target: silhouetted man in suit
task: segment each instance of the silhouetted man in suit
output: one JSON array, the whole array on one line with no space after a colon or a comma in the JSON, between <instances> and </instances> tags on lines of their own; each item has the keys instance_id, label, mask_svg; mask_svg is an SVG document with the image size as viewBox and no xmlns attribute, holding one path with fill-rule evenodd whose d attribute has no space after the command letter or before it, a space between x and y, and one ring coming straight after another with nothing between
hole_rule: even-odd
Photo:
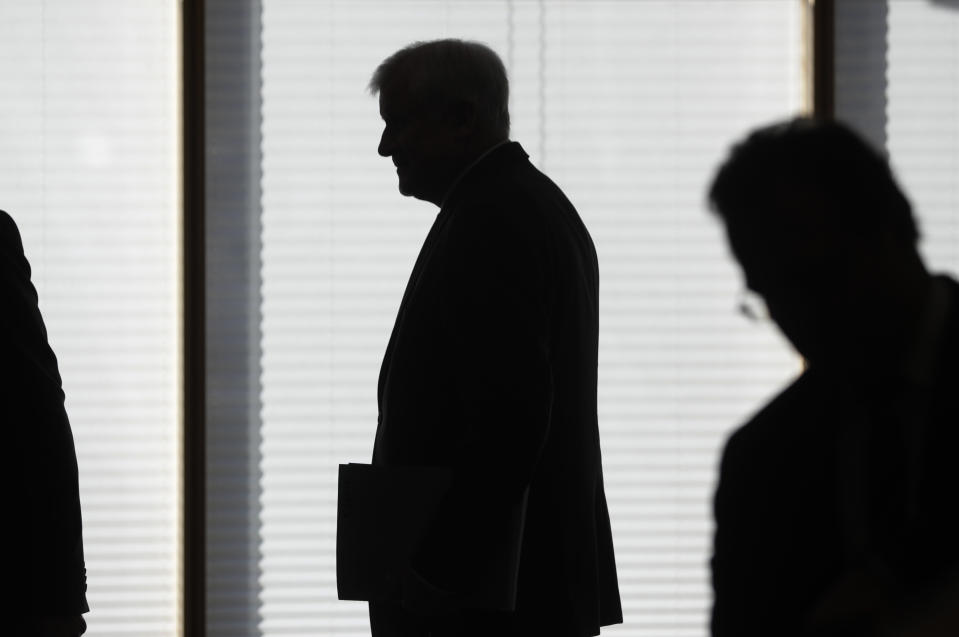
<instances>
[{"instance_id":1,"label":"silhouetted man in suit","mask_svg":"<svg viewBox=\"0 0 959 637\"><path fill-rule=\"evenodd\" d=\"M86 630L82 615L87 609L77 468L73 437L64 407L64 398L56 358L51 350L17 227L9 215L0 210L0 385L3 395L0 417L4 431L4 518L5 555L2 568L4 616L2 634L30 637L75 637Z\"/></svg>"},{"instance_id":2,"label":"silhouetted man in suit","mask_svg":"<svg viewBox=\"0 0 959 637\"><path fill-rule=\"evenodd\" d=\"M484 45L453 40L413 44L383 61L371 80L385 125L378 153L396 164L400 192L441 207L413 269L382 366L378 390L379 416L373 464L449 467L453 485L418 546L395 603L370 603L373 635L597 635L601 626L621 622L621 611L601 465L597 412L598 266L593 242L574 208L554 183L532 166L520 144L509 141L508 83L501 59ZM477 609L467 601L504 561L501 539L519 511L522 524L515 608Z\"/></svg>"},{"instance_id":3,"label":"silhouetted man in suit","mask_svg":"<svg viewBox=\"0 0 959 637\"><path fill-rule=\"evenodd\" d=\"M958 635L959 512L959 287L951 278L928 274L916 248L918 234L909 203L895 182L886 160L842 124L799 119L757 130L736 146L716 177L709 196L725 224L731 249L742 267L747 287L764 298L770 316L807 361L807 368L797 380L730 437L724 452L715 502L716 530L712 572L715 597L712 618L713 637L813 635Z\"/></svg>"}]
</instances>

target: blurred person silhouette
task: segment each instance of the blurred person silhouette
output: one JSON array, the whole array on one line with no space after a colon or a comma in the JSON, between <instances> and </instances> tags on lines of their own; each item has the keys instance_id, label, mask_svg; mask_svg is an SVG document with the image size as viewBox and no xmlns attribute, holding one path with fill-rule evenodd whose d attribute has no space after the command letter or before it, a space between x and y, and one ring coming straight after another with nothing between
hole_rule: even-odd
<instances>
[{"instance_id":1,"label":"blurred person silhouette","mask_svg":"<svg viewBox=\"0 0 959 637\"><path fill-rule=\"evenodd\" d=\"M929 274L917 249L919 235L909 202L898 187L887 161L842 123L800 118L756 130L734 148L716 176L708 196L725 225L731 251L743 269L746 287L763 298L769 315L808 363L801 376L730 437L723 453L715 502L712 633L716 637L815 635L959 635L959 505L959 287L951 278Z\"/></svg>"},{"instance_id":2,"label":"blurred person silhouette","mask_svg":"<svg viewBox=\"0 0 959 637\"><path fill-rule=\"evenodd\" d=\"M0 379L4 393L2 419L6 437L4 446L5 496L4 536L8 538L3 572L4 634L28 637L71 637L82 634L86 628L82 614L88 611L82 540L77 461L56 358L48 343L47 335L18 229L10 215L0 211Z\"/></svg>"},{"instance_id":3,"label":"blurred person silhouette","mask_svg":"<svg viewBox=\"0 0 959 637\"><path fill-rule=\"evenodd\" d=\"M385 125L377 152L396 165L400 193L433 203L440 209L414 266L383 361L378 390L379 415L372 464L447 467L453 484L417 545L394 601L369 603L373 635L543 635L575 637L600 634L600 627L623 621L602 472L597 415L598 261L589 232L562 191L532 165L520 144L509 140L508 83L504 66L495 52L479 43L448 39L410 44L381 63L369 82ZM502 552L518 552L514 592L507 591L508 603L495 609L472 603L478 588L503 579L494 571L512 562ZM515 547L502 542L518 510L520 517Z\"/></svg>"}]
</instances>

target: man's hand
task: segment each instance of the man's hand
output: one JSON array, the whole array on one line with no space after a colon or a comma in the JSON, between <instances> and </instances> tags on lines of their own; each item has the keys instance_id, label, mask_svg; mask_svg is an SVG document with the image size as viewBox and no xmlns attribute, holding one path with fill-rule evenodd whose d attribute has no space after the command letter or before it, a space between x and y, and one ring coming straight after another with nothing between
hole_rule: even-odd
<instances>
[{"instance_id":1,"label":"man's hand","mask_svg":"<svg viewBox=\"0 0 959 637\"><path fill-rule=\"evenodd\" d=\"M959 634L959 575L954 575L950 580L935 590L929 592L925 598L911 608L895 615L880 634L883 637L953 637Z\"/></svg>"},{"instance_id":2,"label":"man's hand","mask_svg":"<svg viewBox=\"0 0 959 637\"><path fill-rule=\"evenodd\" d=\"M852 569L843 573L826 592L813 610L807 623L807 634L811 636L816 635L830 635L848 633L855 627L859 634L871 634L879 621L881 612L891 604L884 582L871 571L863 569Z\"/></svg>"},{"instance_id":3,"label":"man's hand","mask_svg":"<svg viewBox=\"0 0 959 637\"><path fill-rule=\"evenodd\" d=\"M462 609L459 603L459 596L453 593L437 587L422 578L415 570L409 568L401 586L401 601L403 608L415 615L423 617L433 617L451 614Z\"/></svg>"}]
</instances>

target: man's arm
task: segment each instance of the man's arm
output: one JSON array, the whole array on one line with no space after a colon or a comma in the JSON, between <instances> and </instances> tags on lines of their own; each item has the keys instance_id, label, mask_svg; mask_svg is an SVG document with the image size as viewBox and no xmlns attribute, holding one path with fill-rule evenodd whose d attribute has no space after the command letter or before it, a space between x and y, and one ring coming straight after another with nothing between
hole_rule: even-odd
<instances>
[{"instance_id":1,"label":"man's arm","mask_svg":"<svg viewBox=\"0 0 959 637\"><path fill-rule=\"evenodd\" d=\"M3 596L9 603L18 602L12 614L16 621L30 622L37 627L80 626L83 622L80 614L87 611L76 459L73 440L63 403L63 396L56 359L48 344L46 331L39 309L36 291L30 279L30 270L15 223L6 213L0 212L0 384L7 393L2 408L7 456L4 485L10 487L9 502L15 542L5 578L11 594Z\"/></svg>"},{"instance_id":2,"label":"man's arm","mask_svg":"<svg viewBox=\"0 0 959 637\"><path fill-rule=\"evenodd\" d=\"M80 614L60 617L48 616L31 618L21 622L15 626L14 635L27 635L31 637L78 637L86 632L86 623Z\"/></svg>"},{"instance_id":3,"label":"man's arm","mask_svg":"<svg viewBox=\"0 0 959 637\"><path fill-rule=\"evenodd\" d=\"M450 460L454 482L414 559L414 567L423 580L440 589L463 595L494 581L502 583L509 579L511 573L495 571L512 567L508 554L521 537L522 512L526 490L548 435L552 392L548 345L549 321L548 277L549 261L544 242L506 210L458 210L451 223L442 294L442 319L456 367L448 372L454 376L458 402L463 407L458 422L449 424L465 431L465 442Z\"/></svg>"},{"instance_id":4,"label":"man's arm","mask_svg":"<svg viewBox=\"0 0 959 637\"><path fill-rule=\"evenodd\" d=\"M711 577L714 596L711 619L711 633L713 637L740 637L762 634L758 620L764 610L758 606L763 602L752 595L759 587L770 586L772 582L756 582L759 575L754 567L755 561L764 559L761 542L756 536L761 524L757 516L759 504L750 497L751 486L747 468L748 460L741 435L734 434L727 443L722 456L719 481L714 500L715 529L713 553L711 560Z\"/></svg>"}]
</instances>

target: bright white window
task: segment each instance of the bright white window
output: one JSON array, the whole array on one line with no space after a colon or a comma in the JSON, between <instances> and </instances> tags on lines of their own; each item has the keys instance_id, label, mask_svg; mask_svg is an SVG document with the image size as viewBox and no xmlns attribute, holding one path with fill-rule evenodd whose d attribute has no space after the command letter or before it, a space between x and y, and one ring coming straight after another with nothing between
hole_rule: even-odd
<instances>
[{"instance_id":1,"label":"bright white window","mask_svg":"<svg viewBox=\"0 0 959 637\"><path fill-rule=\"evenodd\" d=\"M0 77L0 204L19 224L52 346L58 357L77 451L88 583L89 635L172 636L177 631L178 487L177 438L178 349L177 318L178 119L177 1L130 2L123 0L0 2Z\"/></svg>"},{"instance_id":2,"label":"bright white window","mask_svg":"<svg viewBox=\"0 0 959 637\"><path fill-rule=\"evenodd\" d=\"M626 621L610 634L645 636L703 636L710 602L707 565L711 542L711 500L721 444L728 432L799 372L798 360L771 329L751 325L733 311L741 279L727 252L719 223L704 209L705 188L730 143L755 125L796 113L800 105L800 3L744 0L547 2L327 1L262 0L262 410L259 623L263 636L363 634L368 628L365 605L335 601L334 553L337 463L369 459L376 420L375 390L379 365L413 261L437 210L429 204L399 197L391 164L375 154L381 128L377 103L363 89L379 61L413 40L456 37L485 41L502 55L512 79L513 136L564 189L592 232L599 253L602 285L600 425Z\"/></svg>"}]
</instances>

